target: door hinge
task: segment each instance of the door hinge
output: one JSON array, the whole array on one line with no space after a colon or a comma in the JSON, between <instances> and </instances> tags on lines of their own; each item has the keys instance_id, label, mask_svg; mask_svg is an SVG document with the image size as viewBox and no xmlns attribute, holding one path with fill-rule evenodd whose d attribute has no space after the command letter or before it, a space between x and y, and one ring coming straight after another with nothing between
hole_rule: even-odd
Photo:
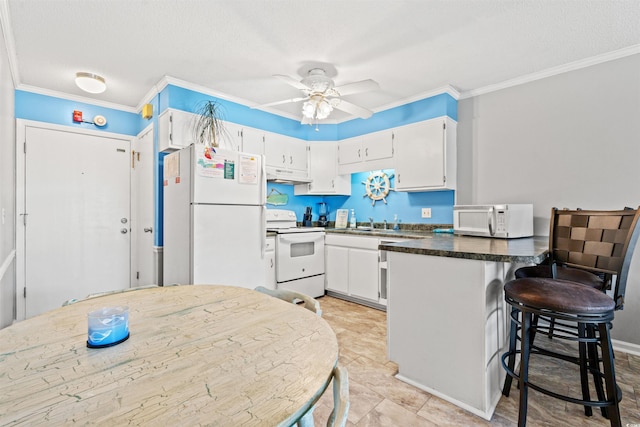
<instances>
[{"instance_id":1,"label":"door hinge","mask_svg":"<svg viewBox=\"0 0 640 427\"><path fill-rule=\"evenodd\" d=\"M23 297L26 298L26 287L24 287L23 290Z\"/></svg>"},{"instance_id":2,"label":"door hinge","mask_svg":"<svg viewBox=\"0 0 640 427\"><path fill-rule=\"evenodd\" d=\"M22 213L24 214L20 214L23 218L23 225L26 226L27 224L27 215L29 214L25 213Z\"/></svg>"},{"instance_id":3,"label":"door hinge","mask_svg":"<svg viewBox=\"0 0 640 427\"><path fill-rule=\"evenodd\" d=\"M443 176L443 182L446 183L446 176Z\"/></svg>"},{"instance_id":4,"label":"door hinge","mask_svg":"<svg viewBox=\"0 0 640 427\"><path fill-rule=\"evenodd\" d=\"M136 272L136 279L137 279L141 278L138 276L140 276L139 272Z\"/></svg>"},{"instance_id":5,"label":"door hinge","mask_svg":"<svg viewBox=\"0 0 640 427\"><path fill-rule=\"evenodd\" d=\"M26 155L27 152L27 147L26 140L23 144L23 150Z\"/></svg>"},{"instance_id":6,"label":"door hinge","mask_svg":"<svg viewBox=\"0 0 640 427\"><path fill-rule=\"evenodd\" d=\"M446 129L446 122L443 122L443 130Z\"/></svg>"}]
</instances>

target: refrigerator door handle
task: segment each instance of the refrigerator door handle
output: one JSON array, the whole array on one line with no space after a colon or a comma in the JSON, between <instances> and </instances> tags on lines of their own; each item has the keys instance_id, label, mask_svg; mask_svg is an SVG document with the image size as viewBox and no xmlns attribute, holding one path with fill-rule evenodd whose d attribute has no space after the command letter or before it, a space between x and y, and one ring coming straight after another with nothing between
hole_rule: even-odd
<instances>
[{"instance_id":1,"label":"refrigerator door handle","mask_svg":"<svg viewBox=\"0 0 640 427\"><path fill-rule=\"evenodd\" d=\"M260 241L261 249L260 247L261 253L261 259L265 259L266 241L266 207L267 206L263 205L261 211L261 236Z\"/></svg>"},{"instance_id":2,"label":"refrigerator door handle","mask_svg":"<svg viewBox=\"0 0 640 427\"><path fill-rule=\"evenodd\" d=\"M261 155L260 157L261 163L261 173L260 182L262 183L261 188L261 195L260 193L261 199L261 204L264 205L266 204L266 167L265 163L266 163L265 159L266 159L265 155Z\"/></svg>"}]
</instances>

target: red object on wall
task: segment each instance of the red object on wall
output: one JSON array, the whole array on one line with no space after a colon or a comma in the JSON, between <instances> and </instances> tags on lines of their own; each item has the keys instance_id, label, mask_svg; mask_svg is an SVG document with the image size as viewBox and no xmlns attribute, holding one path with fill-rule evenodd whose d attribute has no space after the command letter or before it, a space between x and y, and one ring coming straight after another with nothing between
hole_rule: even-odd
<instances>
[{"instance_id":1,"label":"red object on wall","mask_svg":"<svg viewBox=\"0 0 640 427\"><path fill-rule=\"evenodd\" d=\"M73 121L76 122L81 122L83 121L82 116L82 112L77 110L74 110L73 115Z\"/></svg>"}]
</instances>

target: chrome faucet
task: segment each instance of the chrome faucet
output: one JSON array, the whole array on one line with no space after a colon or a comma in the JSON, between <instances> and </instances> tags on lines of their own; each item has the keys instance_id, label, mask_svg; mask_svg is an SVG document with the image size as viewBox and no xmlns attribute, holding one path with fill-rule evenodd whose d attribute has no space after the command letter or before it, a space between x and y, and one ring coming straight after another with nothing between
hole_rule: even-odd
<instances>
[{"instance_id":1,"label":"chrome faucet","mask_svg":"<svg viewBox=\"0 0 640 427\"><path fill-rule=\"evenodd\" d=\"M371 229L375 228L374 227L374 225L373 218L371 217L369 217L369 220Z\"/></svg>"}]
</instances>

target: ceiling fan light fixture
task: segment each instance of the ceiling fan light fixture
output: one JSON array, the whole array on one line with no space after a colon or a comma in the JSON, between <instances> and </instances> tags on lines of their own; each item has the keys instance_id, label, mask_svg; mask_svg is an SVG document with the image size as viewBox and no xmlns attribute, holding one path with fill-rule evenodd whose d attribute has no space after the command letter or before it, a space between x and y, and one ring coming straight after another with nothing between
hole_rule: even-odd
<instances>
[{"instance_id":1,"label":"ceiling fan light fixture","mask_svg":"<svg viewBox=\"0 0 640 427\"><path fill-rule=\"evenodd\" d=\"M81 89L86 92L95 94L104 92L106 89L106 83L104 78L98 75L86 72L77 72L76 74L75 81L76 85Z\"/></svg>"},{"instance_id":2,"label":"ceiling fan light fixture","mask_svg":"<svg viewBox=\"0 0 640 427\"><path fill-rule=\"evenodd\" d=\"M325 119L328 117L331 112L332 112L333 108L327 101L323 99L322 101L318 103L316 110L316 118L320 120Z\"/></svg>"},{"instance_id":3,"label":"ceiling fan light fixture","mask_svg":"<svg viewBox=\"0 0 640 427\"><path fill-rule=\"evenodd\" d=\"M309 119L316 120L322 120L327 118L332 111L333 107L324 97L320 96L312 96L309 100L305 101L302 107L302 112L303 116Z\"/></svg>"}]
</instances>

